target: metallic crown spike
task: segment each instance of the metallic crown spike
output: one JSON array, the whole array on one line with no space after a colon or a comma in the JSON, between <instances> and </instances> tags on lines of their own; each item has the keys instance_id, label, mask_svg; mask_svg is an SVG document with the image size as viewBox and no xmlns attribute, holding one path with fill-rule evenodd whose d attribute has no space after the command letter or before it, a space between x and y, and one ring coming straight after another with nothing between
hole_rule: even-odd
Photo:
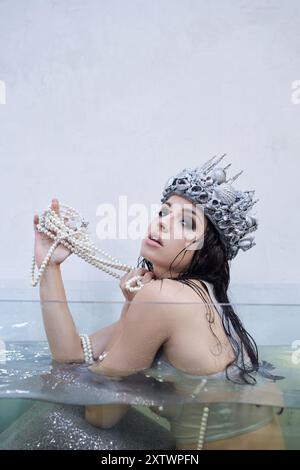
<instances>
[{"instance_id":1,"label":"metallic crown spike","mask_svg":"<svg viewBox=\"0 0 300 470\"><path fill-rule=\"evenodd\" d=\"M205 163L202 166L198 167L196 168L198 168L204 172L209 165L213 160L215 157L216 159L216 155L211 158Z\"/></svg>"},{"instance_id":2,"label":"metallic crown spike","mask_svg":"<svg viewBox=\"0 0 300 470\"><path fill-rule=\"evenodd\" d=\"M225 156L227 154L223 154L219 159L211 164L206 168L205 173L206 174L212 170Z\"/></svg>"},{"instance_id":3,"label":"metallic crown spike","mask_svg":"<svg viewBox=\"0 0 300 470\"><path fill-rule=\"evenodd\" d=\"M243 170L242 170L234 176L227 181L229 182L234 182L243 172Z\"/></svg>"},{"instance_id":4,"label":"metallic crown spike","mask_svg":"<svg viewBox=\"0 0 300 470\"><path fill-rule=\"evenodd\" d=\"M229 163L226 167L223 168L223 170L227 170L232 164L233 163Z\"/></svg>"},{"instance_id":5,"label":"metallic crown spike","mask_svg":"<svg viewBox=\"0 0 300 470\"><path fill-rule=\"evenodd\" d=\"M201 205L207 218L211 221L218 232L223 243L227 259L231 260L236 256L239 250L245 251L256 245L253 236L246 236L251 232L255 231L258 227L258 223L256 218L247 213L260 199L253 200L255 190L243 191L235 189L232 184L243 172L243 170L227 180L226 170L231 166L231 162L224 168L217 166L226 155L225 152L220 158L214 156L202 165L195 168L186 168L176 175L168 179L165 185L161 200L162 204L173 194L178 194L197 204Z\"/></svg>"}]
</instances>

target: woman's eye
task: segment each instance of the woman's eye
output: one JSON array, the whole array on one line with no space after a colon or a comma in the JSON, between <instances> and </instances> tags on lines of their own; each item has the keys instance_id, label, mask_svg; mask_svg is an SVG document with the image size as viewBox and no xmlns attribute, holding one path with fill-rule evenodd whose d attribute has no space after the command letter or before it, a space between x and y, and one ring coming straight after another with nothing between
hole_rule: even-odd
<instances>
[{"instance_id":1,"label":"woman's eye","mask_svg":"<svg viewBox=\"0 0 300 470\"><path fill-rule=\"evenodd\" d=\"M189 229L194 231L196 228L196 223L194 219L195 218L186 218L182 219L183 220L181 221L186 223L186 227Z\"/></svg>"},{"instance_id":2,"label":"woman's eye","mask_svg":"<svg viewBox=\"0 0 300 470\"><path fill-rule=\"evenodd\" d=\"M194 225L196 225L193 219L192 220L182 219L181 222L184 222L186 225L188 229L190 229L195 230L196 226ZM160 210L158 213L159 217L161 217L165 214L163 214L163 210Z\"/></svg>"},{"instance_id":3,"label":"woman's eye","mask_svg":"<svg viewBox=\"0 0 300 470\"><path fill-rule=\"evenodd\" d=\"M193 229L194 231L195 227L194 221L187 221L186 219L182 219L183 220L180 222L185 222L186 223L186 227L189 229Z\"/></svg>"}]
</instances>

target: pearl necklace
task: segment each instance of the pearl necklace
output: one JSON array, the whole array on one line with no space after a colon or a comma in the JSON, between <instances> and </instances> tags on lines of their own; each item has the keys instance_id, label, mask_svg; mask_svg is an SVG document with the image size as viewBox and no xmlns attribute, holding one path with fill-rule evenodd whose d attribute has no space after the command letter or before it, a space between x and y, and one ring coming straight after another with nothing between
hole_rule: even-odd
<instances>
[{"instance_id":1,"label":"pearl necklace","mask_svg":"<svg viewBox=\"0 0 300 470\"><path fill-rule=\"evenodd\" d=\"M56 248L60 243L72 252L97 268L114 277L119 279L123 276L108 268L129 272L137 268L122 263L101 249L93 245L89 238L87 230L88 222L72 207L65 204L60 204L60 212L59 216L50 206L48 208L39 219L39 224L37 224L37 230L45 234L54 241L41 265L36 279L34 279L35 271L35 256L33 254L31 272L31 282L32 286L36 286L40 280L52 255ZM139 290L145 285L141 282L142 276L137 275L129 279L125 284L125 288L131 292ZM97 252L107 257L109 261L101 259L97 256ZM130 286L136 280L136 286Z\"/></svg>"},{"instance_id":2,"label":"pearl necklace","mask_svg":"<svg viewBox=\"0 0 300 470\"><path fill-rule=\"evenodd\" d=\"M197 443L197 450L202 450L204 445L205 439L205 435L206 433L208 420L209 412L210 411L208 406L204 406L202 412L200 423L199 432ZM203 389L207 381L207 379L203 378L199 384L197 384L192 394L192 398L195 398L198 393Z\"/></svg>"},{"instance_id":3,"label":"pearl necklace","mask_svg":"<svg viewBox=\"0 0 300 470\"><path fill-rule=\"evenodd\" d=\"M208 417L209 413L209 407L205 406L204 406L202 414L200 423L199 434L197 444L197 450L202 450L204 445L205 436L207 428Z\"/></svg>"}]
</instances>

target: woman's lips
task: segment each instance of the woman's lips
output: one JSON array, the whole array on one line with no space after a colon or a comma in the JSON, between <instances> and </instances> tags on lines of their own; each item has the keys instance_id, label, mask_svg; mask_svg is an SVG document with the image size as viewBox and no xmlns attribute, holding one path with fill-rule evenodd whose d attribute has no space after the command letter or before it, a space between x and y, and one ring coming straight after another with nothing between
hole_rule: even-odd
<instances>
[{"instance_id":1,"label":"woman's lips","mask_svg":"<svg viewBox=\"0 0 300 470\"><path fill-rule=\"evenodd\" d=\"M147 244L151 246L159 247L163 246L158 242L149 238L147 238L146 241Z\"/></svg>"}]
</instances>

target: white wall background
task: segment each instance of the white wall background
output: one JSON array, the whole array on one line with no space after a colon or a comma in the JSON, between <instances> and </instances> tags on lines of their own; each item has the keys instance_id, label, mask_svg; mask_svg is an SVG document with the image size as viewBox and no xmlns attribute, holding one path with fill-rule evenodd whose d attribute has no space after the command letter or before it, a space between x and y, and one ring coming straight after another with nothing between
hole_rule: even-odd
<instances>
[{"instance_id":1,"label":"white wall background","mask_svg":"<svg viewBox=\"0 0 300 470\"><path fill-rule=\"evenodd\" d=\"M223 166L231 161L230 176L245 169L237 182L240 189L255 189L260 201L254 208L260 224L254 248L238 256L232 263L232 283L277 284L299 282L299 190L300 105L292 104L292 82L300 79L300 2L296 0L283 1L247 0L184 0L0 0L0 79L6 84L6 104L0 104L0 169L1 215L0 281L28 281L33 247L32 214L41 212L54 197L77 208L88 218L95 243L126 263L135 265L139 252L140 240L116 240L97 242L95 230L97 222L96 207L103 202L117 204L119 195L128 195L128 203L158 204L165 181L184 167L199 165L215 154L228 153ZM62 267L65 280L109 280L107 276L73 256Z\"/></svg>"}]
</instances>

